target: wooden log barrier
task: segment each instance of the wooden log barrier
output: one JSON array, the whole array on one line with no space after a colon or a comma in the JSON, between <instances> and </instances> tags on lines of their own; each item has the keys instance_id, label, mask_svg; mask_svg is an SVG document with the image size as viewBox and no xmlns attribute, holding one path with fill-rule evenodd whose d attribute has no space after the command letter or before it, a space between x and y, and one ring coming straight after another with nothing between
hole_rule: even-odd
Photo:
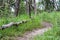
<instances>
[{"instance_id":1,"label":"wooden log barrier","mask_svg":"<svg viewBox=\"0 0 60 40\"><path fill-rule=\"evenodd\" d=\"M0 27L0 31L1 30L14 26L12 25L18 25L24 23L25 23L29 20L22 20L24 21L16 22L11 22L8 24L3 25Z\"/></svg>"}]
</instances>

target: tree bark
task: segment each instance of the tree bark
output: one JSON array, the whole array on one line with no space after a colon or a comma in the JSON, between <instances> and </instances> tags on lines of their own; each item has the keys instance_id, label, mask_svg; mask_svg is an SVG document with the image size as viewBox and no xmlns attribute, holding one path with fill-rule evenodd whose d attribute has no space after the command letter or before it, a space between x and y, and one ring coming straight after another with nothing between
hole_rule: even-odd
<instances>
[{"instance_id":1,"label":"tree bark","mask_svg":"<svg viewBox=\"0 0 60 40\"><path fill-rule=\"evenodd\" d=\"M8 24L3 25L0 27L0 31L1 30L14 26L18 27L19 24L25 23L29 21L30 20L22 20L24 21L16 22L11 22Z\"/></svg>"},{"instance_id":2,"label":"tree bark","mask_svg":"<svg viewBox=\"0 0 60 40\"><path fill-rule=\"evenodd\" d=\"M15 16L18 16L19 8L20 4L19 6L20 2L20 0L16 0L15 3Z\"/></svg>"},{"instance_id":3,"label":"tree bark","mask_svg":"<svg viewBox=\"0 0 60 40\"><path fill-rule=\"evenodd\" d=\"M29 16L29 0L26 0L26 11Z\"/></svg>"},{"instance_id":4,"label":"tree bark","mask_svg":"<svg viewBox=\"0 0 60 40\"><path fill-rule=\"evenodd\" d=\"M34 0L34 12L36 16L37 10L36 5L36 1Z\"/></svg>"},{"instance_id":5,"label":"tree bark","mask_svg":"<svg viewBox=\"0 0 60 40\"><path fill-rule=\"evenodd\" d=\"M3 0L0 0L0 6L2 6L3 2Z\"/></svg>"},{"instance_id":6,"label":"tree bark","mask_svg":"<svg viewBox=\"0 0 60 40\"><path fill-rule=\"evenodd\" d=\"M31 1L33 0L26 0L26 4L27 12L29 16L30 19L31 17Z\"/></svg>"},{"instance_id":7,"label":"tree bark","mask_svg":"<svg viewBox=\"0 0 60 40\"><path fill-rule=\"evenodd\" d=\"M31 19L31 8L32 0L29 0L29 16Z\"/></svg>"}]
</instances>

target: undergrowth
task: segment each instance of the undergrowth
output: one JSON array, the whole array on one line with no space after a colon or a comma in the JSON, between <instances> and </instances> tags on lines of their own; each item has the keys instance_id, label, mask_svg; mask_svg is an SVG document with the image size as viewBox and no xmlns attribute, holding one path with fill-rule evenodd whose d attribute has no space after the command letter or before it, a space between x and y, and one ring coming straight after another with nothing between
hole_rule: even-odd
<instances>
[{"instance_id":1,"label":"undergrowth","mask_svg":"<svg viewBox=\"0 0 60 40\"><path fill-rule=\"evenodd\" d=\"M53 32L56 32L59 33L59 27L60 25L59 24L60 24L59 20L60 20L60 14L59 14L60 12L55 12L54 10L53 12L50 13L47 13L47 12L38 13L36 16L32 15L32 18L30 19L29 16L26 15L26 14L23 14L16 17L8 17L8 18L5 18L5 17L1 18L1 20L0 20L0 27L1 25L10 23L10 22L18 22L23 20L30 20L30 21L28 21L27 23L23 23L23 24L21 24L16 27L16 26L12 26L13 27L7 28L8 29L0 30L0 38L2 40L3 39L3 40L9 40L10 38L8 38L9 37L23 36L24 33L28 31L32 31L33 29L36 29L36 28L42 28L42 25L41 24L42 21L46 21L46 22L49 22L53 24L53 27L52 30L50 30L44 34L43 36L38 36L34 38L34 40L48 40L50 38L52 40L53 38L57 38L58 40L59 36L56 33ZM56 34L56 37L54 36ZM55 29L57 29L55 30ZM50 34L50 33L52 33ZM52 36L51 35L52 35ZM48 36L49 36L49 37ZM50 37L51 36L51 37ZM58 36L58 37L57 37ZM6 38L7 37L7 38ZM44 39L43 39L44 38Z\"/></svg>"},{"instance_id":2,"label":"undergrowth","mask_svg":"<svg viewBox=\"0 0 60 40\"><path fill-rule=\"evenodd\" d=\"M24 33L28 31L32 31L33 29L40 28L42 27L40 23L41 21L39 17L37 16L33 18L30 19L29 16L25 15L27 14L23 14L21 15L17 16L19 17L9 18L5 18L7 19L3 18L1 19L0 22L0 26L4 24L7 24L11 22L18 22L24 20L30 20L26 23L24 23L17 26L13 26L9 28L3 29L5 30L0 30L0 40L9 40L10 38L8 37L12 37L23 36ZM7 37L7 38L6 39L6 37Z\"/></svg>"},{"instance_id":3,"label":"undergrowth","mask_svg":"<svg viewBox=\"0 0 60 40\"><path fill-rule=\"evenodd\" d=\"M42 35L36 35L38 36L34 37L34 40L60 40L60 12L51 12L53 13L45 14L46 15L42 17L44 17L44 20L49 21L53 24L53 26L51 30L49 30Z\"/></svg>"}]
</instances>

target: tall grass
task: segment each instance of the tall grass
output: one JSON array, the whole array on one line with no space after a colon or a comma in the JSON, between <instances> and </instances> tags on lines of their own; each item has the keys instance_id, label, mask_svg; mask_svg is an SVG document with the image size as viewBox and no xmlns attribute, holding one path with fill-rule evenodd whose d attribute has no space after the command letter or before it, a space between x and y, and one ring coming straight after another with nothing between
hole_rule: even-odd
<instances>
[{"instance_id":1,"label":"tall grass","mask_svg":"<svg viewBox=\"0 0 60 40\"><path fill-rule=\"evenodd\" d=\"M17 26L13 26L9 28L2 30L0 30L0 40L3 40L1 39L6 40L10 40L5 37L11 37L15 36L13 37L19 36L23 36L24 33L28 31L32 31L33 29L40 28L42 27L40 23L41 22L40 19L41 21L40 17L37 16L31 19L26 15L24 14L20 15L18 17L10 18L5 18L7 19L3 18L1 19L0 22L0 26L4 24L7 24L11 22L18 22L22 20L31 20L26 23L21 24L16 27Z\"/></svg>"},{"instance_id":2,"label":"tall grass","mask_svg":"<svg viewBox=\"0 0 60 40\"><path fill-rule=\"evenodd\" d=\"M60 19L59 18L60 18L60 14L59 14L60 12L51 12L51 13L47 13L47 12L40 13L35 16L34 16L34 14L32 14L32 18L30 19L28 15L25 14L22 14L17 17L11 17L9 18L10 17L6 18L5 17L0 20L0 27L1 25L6 24L11 22L18 22L22 20L30 20L29 22L18 25L16 28L15 26L12 26L13 27L7 28L8 29L0 30L0 39L3 39L3 40L10 40L5 37L12 37L15 36L16 37L16 36L23 36L24 33L28 31L32 31L33 29L36 29L36 28L41 28L42 26L41 24L42 21L46 21L52 23L54 27L53 28L55 28L56 30L58 29L59 30L58 28L55 28L55 27L60 26L59 24L60 24L60 22L59 22ZM42 37L41 36L37 36L34 40L36 39L37 40L37 39L40 39L40 37L41 37L42 40ZM50 31L48 31L48 34ZM46 32L45 34L47 34ZM45 37L46 35L45 36L42 36ZM34 17L33 17L34 16ZM54 30L55 31L55 30ZM51 32L52 33L52 32ZM53 35L53 34L52 34ZM54 36L55 37L55 36Z\"/></svg>"},{"instance_id":3,"label":"tall grass","mask_svg":"<svg viewBox=\"0 0 60 40\"><path fill-rule=\"evenodd\" d=\"M53 24L53 28L50 30L49 30L42 35L36 35L38 36L34 37L34 40L60 40L60 12L51 12L53 13L45 14L45 16L44 20L51 22Z\"/></svg>"}]
</instances>

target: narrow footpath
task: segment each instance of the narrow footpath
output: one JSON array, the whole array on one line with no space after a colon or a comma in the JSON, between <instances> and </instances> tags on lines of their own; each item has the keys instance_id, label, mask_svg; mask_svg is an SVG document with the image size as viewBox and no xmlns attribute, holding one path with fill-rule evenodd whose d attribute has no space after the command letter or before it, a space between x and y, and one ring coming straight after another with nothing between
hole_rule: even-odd
<instances>
[{"instance_id":1,"label":"narrow footpath","mask_svg":"<svg viewBox=\"0 0 60 40\"><path fill-rule=\"evenodd\" d=\"M52 28L52 24L47 22L42 22L42 25L46 27L40 29L34 30L31 32L29 32L25 33L23 37L17 37L16 40L33 40L33 37L37 35L43 35L44 33L45 32Z\"/></svg>"}]
</instances>

